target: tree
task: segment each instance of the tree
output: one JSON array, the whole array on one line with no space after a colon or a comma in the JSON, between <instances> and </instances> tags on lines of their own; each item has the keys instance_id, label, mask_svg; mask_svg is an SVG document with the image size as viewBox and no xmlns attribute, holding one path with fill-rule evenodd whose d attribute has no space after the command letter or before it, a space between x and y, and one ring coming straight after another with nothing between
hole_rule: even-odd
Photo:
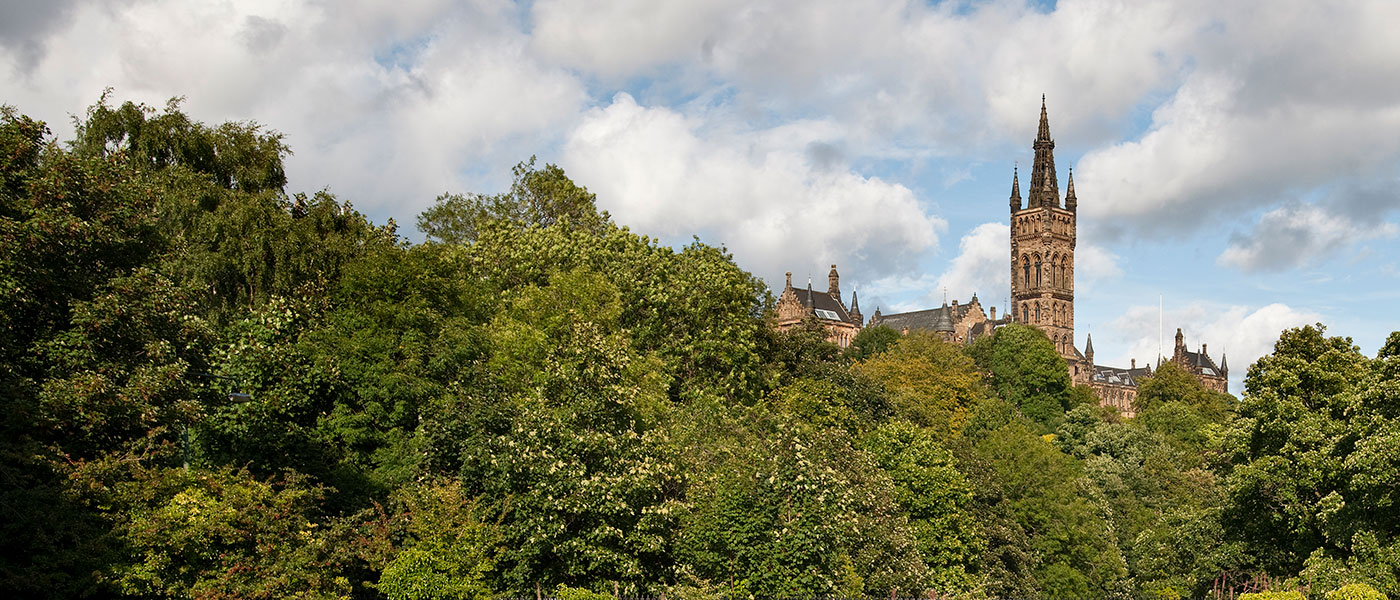
<instances>
[{"instance_id":1,"label":"tree","mask_svg":"<svg viewBox=\"0 0 1400 600\"><path fill-rule=\"evenodd\" d=\"M855 361L862 361L885 351L900 340L901 334L890 327L880 325L863 328L854 338L844 353L846 356Z\"/></svg>"},{"instance_id":2,"label":"tree","mask_svg":"<svg viewBox=\"0 0 1400 600\"><path fill-rule=\"evenodd\" d=\"M911 332L886 351L855 365L854 370L884 386L889 393L894 415L930 429L939 439L948 440L961 429L972 406L984 395L981 380L972 360L957 347L943 341L933 334L924 332Z\"/></svg>"},{"instance_id":3,"label":"tree","mask_svg":"<svg viewBox=\"0 0 1400 600\"><path fill-rule=\"evenodd\" d=\"M547 227L557 223L591 232L599 232L609 220L608 214L596 211L596 196L570 180L559 167L549 163L542 169L536 169L533 155L528 161L519 163L512 169L514 179L510 191L495 195L467 194L443 194L436 199L435 204L418 217L418 227L432 241L453 244L468 244L476 241L487 222L504 222L520 228L535 226Z\"/></svg>"},{"instance_id":4,"label":"tree","mask_svg":"<svg viewBox=\"0 0 1400 600\"><path fill-rule=\"evenodd\" d=\"M964 475L958 471L952 453L940 446L932 435L911 424L895 421L880 427L861 440L861 448L889 475L895 486L895 499L910 521L910 530L930 571L930 585L940 593L968 593L980 585L980 564L985 547L978 524L968 509L973 499L971 486Z\"/></svg>"},{"instance_id":5,"label":"tree","mask_svg":"<svg viewBox=\"0 0 1400 600\"><path fill-rule=\"evenodd\" d=\"M1017 407L1044 432L1054 431L1072 405L1074 395L1066 364L1044 333L1033 327L1016 324L997 329L993 336L980 338L968 347L968 352L983 371L990 374L989 381L998 396Z\"/></svg>"}]
</instances>

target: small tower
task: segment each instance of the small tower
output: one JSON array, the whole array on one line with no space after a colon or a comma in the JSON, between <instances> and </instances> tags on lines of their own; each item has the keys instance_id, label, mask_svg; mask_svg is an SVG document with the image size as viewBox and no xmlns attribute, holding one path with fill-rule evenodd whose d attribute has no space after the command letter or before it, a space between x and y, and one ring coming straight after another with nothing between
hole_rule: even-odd
<instances>
[{"instance_id":1,"label":"small tower","mask_svg":"<svg viewBox=\"0 0 1400 600\"><path fill-rule=\"evenodd\" d=\"M945 302L934 321L934 331L945 341L953 341L955 330L951 315L951 310L948 304Z\"/></svg>"},{"instance_id":2,"label":"small tower","mask_svg":"<svg viewBox=\"0 0 1400 600\"><path fill-rule=\"evenodd\" d=\"M1066 194L1065 199L1065 208L1072 212L1077 212L1077 199L1075 192L1072 165L1069 170Z\"/></svg>"},{"instance_id":3,"label":"small tower","mask_svg":"<svg viewBox=\"0 0 1400 600\"><path fill-rule=\"evenodd\" d=\"M840 295L839 284L839 275L835 264L832 263L828 278L829 280L829 286L828 293L834 297L839 299Z\"/></svg>"},{"instance_id":4,"label":"small tower","mask_svg":"<svg viewBox=\"0 0 1400 600\"><path fill-rule=\"evenodd\" d=\"M1018 166L1013 166L1013 183L1010 198L1010 209L1013 214L1022 208L1022 200L1019 189L1018 170Z\"/></svg>"}]
</instances>

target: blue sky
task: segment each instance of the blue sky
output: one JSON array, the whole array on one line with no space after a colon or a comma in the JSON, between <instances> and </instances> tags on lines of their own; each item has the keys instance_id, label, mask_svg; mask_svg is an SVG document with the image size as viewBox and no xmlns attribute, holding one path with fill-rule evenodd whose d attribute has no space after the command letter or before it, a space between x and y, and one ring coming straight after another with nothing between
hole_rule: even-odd
<instances>
[{"instance_id":1,"label":"blue sky","mask_svg":"<svg viewBox=\"0 0 1400 600\"><path fill-rule=\"evenodd\" d=\"M295 154L287 160L292 192L327 188L381 222L393 217L412 238L414 217L443 191L495 193L507 185L511 166L535 154L590 188L618 222L677 246L695 237L730 249L740 264L774 285L790 270L799 282L839 264L845 290L858 289L865 312L936 307L944 296L1002 304L1007 294L1007 198L1013 164L1029 164L1042 93L1046 95L1062 185L1073 165L1080 208L1075 345L1092 332L1098 362L1119 366L1156 357L1160 297L1167 345L1178 326L1192 346L1230 354L1232 392L1282 328L1321 321L1371 354L1397 323L1389 308L1400 297L1400 40L1389 31L1400 19L1400 2L1218 1L904 2L797 0L452 2L63 0L0 3L0 101L49 122L61 139L71 135L71 120L110 86L116 97L159 105L172 96L186 96L185 110L202 121L255 120L284 133Z\"/></svg>"}]
</instances>

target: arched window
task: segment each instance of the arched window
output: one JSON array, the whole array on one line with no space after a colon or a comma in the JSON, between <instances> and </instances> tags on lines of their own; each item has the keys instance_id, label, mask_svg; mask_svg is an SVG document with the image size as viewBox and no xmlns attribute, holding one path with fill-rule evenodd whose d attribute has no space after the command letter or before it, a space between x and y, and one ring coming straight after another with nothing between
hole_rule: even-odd
<instances>
[{"instance_id":1,"label":"arched window","mask_svg":"<svg viewBox=\"0 0 1400 600\"><path fill-rule=\"evenodd\" d=\"M1036 287L1042 287L1042 262L1041 258L1038 254L1036 257L1035 263L1036 271L1035 269L1036 276L1035 283Z\"/></svg>"},{"instance_id":2,"label":"arched window","mask_svg":"<svg viewBox=\"0 0 1400 600\"><path fill-rule=\"evenodd\" d=\"M1030 323L1029 314L1029 309L1026 305L1022 305L1022 323Z\"/></svg>"},{"instance_id":3,"label":"arched window","mask_svg":"<svg viewBox=\"0 0 1400 600\"><path fill-rule=\"evenodd\" d=\"M1051 286L1056 288L1060 287L1060 282L1058 277L1059 261L1060 259L1057 253L1051 260L1051 272L1050 274Z\"/></svg>"},{"instance_id":4,"label":"arched window","mask_svg":"<svg viewBox=\"0 0 1400 600\"><path fill-rule=\"evenodd\" d=\"M1030 286L1030 264L1028 255L1022 254L1023 270L1023 287L1028 289Z\"/></svg>"},{"instance_id":5,"label":"arched window","mask_svg":"<svg viewBox=\"0 0 1400 600\"><path fill-rule=\"evenodd\" d=\"M1067 273L1069 266L1069 261L1068 257L1065 257L1060 266L1060 278L1062 287L1067 289L1071 288L1071 281L1068 276Z\"/></svg>"},{"instance_id":6,"label":"arched window","mask_svg":"<svg viewBox=\"0 0 1400 600\"><path fill-rule=\"evenodd\" d=\"M1038 323L1042 322L1041 306L1038 302L1035 306L1035 322Z\"/></svg>"}]
</instances>

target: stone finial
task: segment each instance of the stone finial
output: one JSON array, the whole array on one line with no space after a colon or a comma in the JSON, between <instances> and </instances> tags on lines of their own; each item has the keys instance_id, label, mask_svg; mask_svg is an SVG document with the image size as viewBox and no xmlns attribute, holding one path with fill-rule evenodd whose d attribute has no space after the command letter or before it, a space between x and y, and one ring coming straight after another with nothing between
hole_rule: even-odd
<instances>
[{"instance_id":1,"label":"stone finial","mask_svg":"<svg viewBox=\"0 0 1400 600\"><path fill-rule=\"evenodd\" d=\"M792 287L792 272L786 272L786 280L785 289Z\"/></svg>"},{"instance_id":2,"label":"stone finial","mask_svg":"<svg viewBox=\"0 0 1400 600\"><path fill-rule=\"evenodd\" d=\"M1013 182L1010 199L1011 210L1013 213L1021 209L1021 204L1022 200L1019 189L1018 169L1018 165L1013 167Z\"/></svg>"},{"instance_id":3,"label":"stone finial","mask_svg":"<svg viewBox=\"0 0 1400 600\"><path fill-rule=\"evenodd\" d=\"M1065 202L1067 210L1075 211L1077 208L1077 198L1075 192L1072 165L1069 170Z\"/></svg>"}]
</instances>

